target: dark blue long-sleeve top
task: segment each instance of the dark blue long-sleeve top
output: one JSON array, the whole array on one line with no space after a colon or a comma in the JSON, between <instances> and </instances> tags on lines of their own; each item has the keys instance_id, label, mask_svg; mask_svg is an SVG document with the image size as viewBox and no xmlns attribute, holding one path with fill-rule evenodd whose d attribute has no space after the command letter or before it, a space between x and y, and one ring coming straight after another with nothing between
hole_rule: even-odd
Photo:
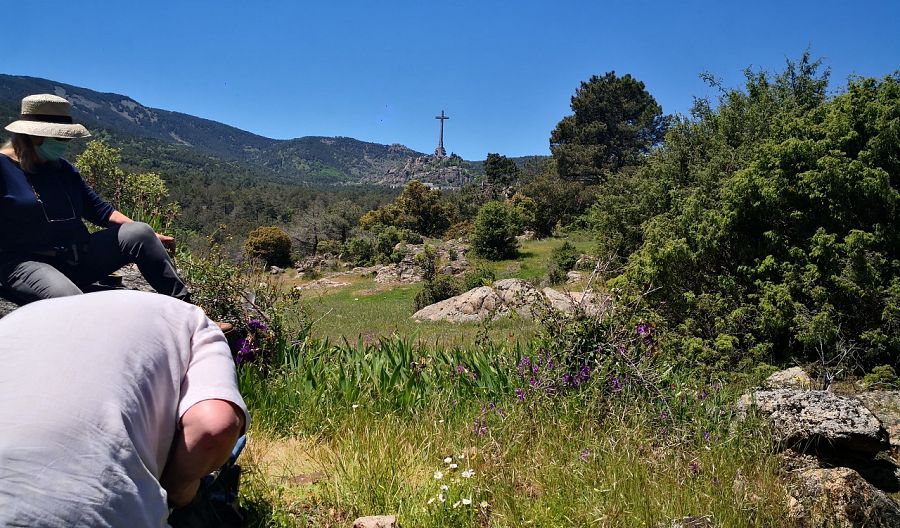
<instances>
[{"instance_id":1,"label":"dark blue long-sleeve top","mask_svg":"<svg viewBox=\"0 0 900 528\"><path fill-rule=\"evenodd\" d=\"M5 155L0 154L0 251L23 252L56 248L87 243L88 232L83 219L102 227L106 226L114 208L100 197L84 180L75 167L66 160L40 164L33 173L25 174L18 164Z\"/></svg>"}]
</instances>

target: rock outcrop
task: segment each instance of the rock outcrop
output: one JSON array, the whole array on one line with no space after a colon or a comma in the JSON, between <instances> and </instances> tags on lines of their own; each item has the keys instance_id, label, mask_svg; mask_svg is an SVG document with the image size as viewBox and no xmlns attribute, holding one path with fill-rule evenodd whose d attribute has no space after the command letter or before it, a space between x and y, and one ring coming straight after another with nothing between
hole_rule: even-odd
<instances>
[{"instance_id":1,"label":"rock outcrop","mask_svg":"<svg viewBox=\"0 0 900 528\"><path fill-rule=\"evenodd\" d=\"M865 456L873 456L879 452L889 448L887 432L874 414L858 399L837 395L829 391L788 389L756 390L742 396L738 403L738 412L745 414L754 407L770 420L776 442L783 447L805 452L843 451Z\"/></svg>"},{"instance_id":2,"label":"rock outcrop","mask_svg":"<svg viewBox=\"0 0 900 528\"><path fill-rule=\"evenodd\" d=\"M855 470L843 467L831 468L811 467L797 471L793 476L790 490L789 516L796 521L797 525L811 528L821 526L891 528L900 527L900 508L896 502L866 480Z\"/></svg>"},{"instance_id":3,"label":"rock outcrop","mask_svg":"<svg viewBox=\"0 0 900 528\"><path fill-rule=\"evenodd\" d=\"M412 318L422 321L472 322L497 319L515 313L523 317L530 318L539 306L546 306L567 314L575 312L580 306L590 315L599 315L608 305L607 299L591 293L578 292L566 293L547 288L538 290L522 279L506 279L495 282L493 286L482 286L446 300L427 306L414 314Z\"/></svg>"},{"instance_id":4,"label":"rock outcrop","mask_svg":"<svg viewBox=\"0 0 900 528\"><path fill-rule=\"evenodd\" d=\"M742 396L737 405L739 414L745 416L754 408L771 422L775 445L783 450L781 454L782 466L788 477L789 525L805 527L832 526L849 528L867 526L888 528L900 526L900 505L886 493L900 492L900 466L890 456L888 434L879 418L862 402L869 397L840 396L829 391L809 390L815 384L802 369L795 368L773 374L766 382L767 389L756 389Z\"/></svg>"},{"instance_id":5,"label":"rock outcrop","mask_svg":"<svg viewBox=\"0 0 900 528\"><path fill-rule=\"evenodd\" d=\"M764 387L772 389L784 388L797 389L813 389L813 382L809 375L800 367L794 367L774 373L765 380Z\"/></svg>"}]
</instances>

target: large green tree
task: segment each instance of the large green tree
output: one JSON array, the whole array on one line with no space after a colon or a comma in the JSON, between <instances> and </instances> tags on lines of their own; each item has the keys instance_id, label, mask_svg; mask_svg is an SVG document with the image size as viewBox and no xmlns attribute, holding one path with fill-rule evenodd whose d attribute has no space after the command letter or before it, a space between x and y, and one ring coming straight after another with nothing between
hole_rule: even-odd
<instances>
[{"instance_id":1,"label":"large green tree","mask_svg":"<svg viewBox=\"0 0 900 528\"><path fill-rule=\"evenodd\" d=\"M639 157L661 141L667 129L668 119L663 115L661 107L646 89L644 83L628 75L620 77L611 71L602 76L593 76L587 81L582 83L571 100L571 108L575 114L564 117L552 132L550 140L551 151L557 163L559 175L566 179L592 183L601 183L611 173L625 166L634 164Z\"/></svg>"},{"instance_id":2,"label":"large green tree","mask_svg":"<svg viewBox=\"0 0 900 528\"><path fill-rule=\"evenodd\" d=\"M514 161L503 155L489 152L484 163L485 182L492 194L498 194L516 184L519 176L519 169Z\"/></svg>"},{"instance_id":3,"label":"large green tree","mask_svg":"<svg viewBox=\"0 0 900 528\"><path fill-rule=\"evenodd\" d=\"M367 213L360 218L360 227L366 230L372 229L379 225L400 227L416 232L423 236L437 237L442 235L450 225L449 211L442 201L442 192L437 189L432 189L418 181L414 180L409 182L395 202Z\"/></svg>"}]
</instances>

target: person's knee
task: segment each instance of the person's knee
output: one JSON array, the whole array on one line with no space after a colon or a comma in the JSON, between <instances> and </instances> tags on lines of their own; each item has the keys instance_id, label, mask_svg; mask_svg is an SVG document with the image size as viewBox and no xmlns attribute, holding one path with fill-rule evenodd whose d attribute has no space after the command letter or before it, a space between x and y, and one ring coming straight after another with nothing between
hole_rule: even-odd
<instances>
[{"instance_id":1,"label":"person's knee","mask_svg":"<svg viewBox=\"0 0 900 528\"><path fill-rule=\"evenodd\" d=\"M137 243L145 244L149 242L159 241L156 234L151 226L143 222L130 222L119 227L118 237L120 242Z\"/></svg>"}]
</instances>

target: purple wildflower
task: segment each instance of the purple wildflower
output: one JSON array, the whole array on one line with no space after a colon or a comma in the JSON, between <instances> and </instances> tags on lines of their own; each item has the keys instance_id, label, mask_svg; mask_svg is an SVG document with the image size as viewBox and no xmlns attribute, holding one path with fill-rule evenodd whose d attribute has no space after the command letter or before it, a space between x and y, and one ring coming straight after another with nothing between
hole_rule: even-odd
<instances>
[{"instance_id":1,"label":"purple wildflower","mask_svg":"<svg viewBox=\"0 0 900 528\"><path fill-rule=\"evenodd\" d=\"M456 372L457 374L461 374L465 372L465 368L462 364L458 364L456 368Z\"/></svg>"},{"instance_id":2,"label":"purple wildflower","mask_svg":"<svg viewBox=\"0 0 900 528\"><path fill-rule=\"evenodd\" d=\"M472 429L472 433L479 436L482 436L486 434L488 430L487 426L485 422L481 420L477 420L474 424Z\"/></svg>"},{"instance_id":3,"label":"purple wildflower","mask_svg":"<svg viewBox=\"0 0 900 528\"><path fill-rule=\"evenodd\" d=\"M565 375L564 373L562 380L564 385L568 386L573 384L573 378L571 374L567 373Z\"/></svg>"},{"instance_id":4,"label":"purple wildflower","mask_svg":"<svg viewBox=\"0 0 900 528\"><path fill-rule=\"evenodd\" d=\"M238 349L236 356L236 363L239 365L252 361L255 357L255 349L252 344L252 340L242 338L237 341Z\"/></svg>"},{"instance_id":5,"label":"purple wildflower","mask_svg":"<svg viewBox=\"0 0 900 528\"><path fill-rule=\"evenodd\" d=\"M537 382L537 380L533 377L529 379L529 384L532 388L536 386Z\"/></svg>"},{"instance_id":6,"label":"purple wildflower","mask_svg":"<svg viewBox=\"0 0 900 528\"><path fill-rule=\"evenodd\" d=\"M700 464L696 461L692 461L690 465L692 474L695 475L699 475L702 469L701 468Z\"/></svg>"},{"instance_id":7,"label":"purple wildflower","mask_svg":"<svg viewBox=\"0 0 900 528\"><path fill-rule=\"evenodd\" d=\"M248 326L251 330L264 332L268 332L268 328L266 324L261 321L257 319L249 319Z\"/></svg>"},{"instance_id":8,"label":"purple wildflower","mask_svg":"<svg viewBox=\"0 0 900 528\"><path fill-rule=\"evenodd\" d=\"M524 401L525 399L525 395L524 391L520 388L516 388L515 391L516 396L519 401Z\"/></svg>"},{"instance_id":9,"label":"purple wildflower","mask_svg":"<svg viewBox=\"0 0 900 528\"><path fill-rule=\"evenodd\" d=\"M587 381L590 377L590 369L586 363L583 363L578 376L580 381Z\"/></svg>"},{"instance_id":10,"label":"purple wildflower","mask_svg":"<svg viewBox=\"0 0 900 528\"><path fill-rule=\"evenodd\" d=\"M520 359L520 360L517 366L517 367L521 374L521 372L526 369L530 369L531 365L531 362L529 356L525 356Z\"/></svg>"},{"instance_id":11,"label":"purple wildflower","mask_svg":"<svg viewBox=\"0 0 900 528\"><path fill-rule=\"evenodd\" d=\"M651 332L651 328L649 324L645 323L640 323L636 328L637 335L643 338L649 336Z\"/></svg>"},{"instance_id":12,"label":"purple wildflower","mask_svg":"<svg viewBox=\"0 0 900 528\"><path fill-rule=\"evenodd\" d=\"M620 392L622 390L622 386L620 382L618 377L614 377L612 381L613 390L616 392Z\"/></svg>"},{"instance_id":13,"label":"purple wildflower","mask_svg":"<svg viewBox=\"0 0 900 528\"><path fill-rule=\"evenodd\" d=\"M704 441L707 443L709 443L711 439L711 435L709 431L705 431L703 434Z\"/></svg>"},{"instance_id":14,"label":"purple wildflower","mask_svg":"<svg viewBox=\"0 0 900 528\"><path fill-rule=\"evenodd\" d=\"M588 459L590 455L590 451L586 448L582 450L580 454L580 458L581 462L587 462Z\"/></svg>"}]
</instances>

